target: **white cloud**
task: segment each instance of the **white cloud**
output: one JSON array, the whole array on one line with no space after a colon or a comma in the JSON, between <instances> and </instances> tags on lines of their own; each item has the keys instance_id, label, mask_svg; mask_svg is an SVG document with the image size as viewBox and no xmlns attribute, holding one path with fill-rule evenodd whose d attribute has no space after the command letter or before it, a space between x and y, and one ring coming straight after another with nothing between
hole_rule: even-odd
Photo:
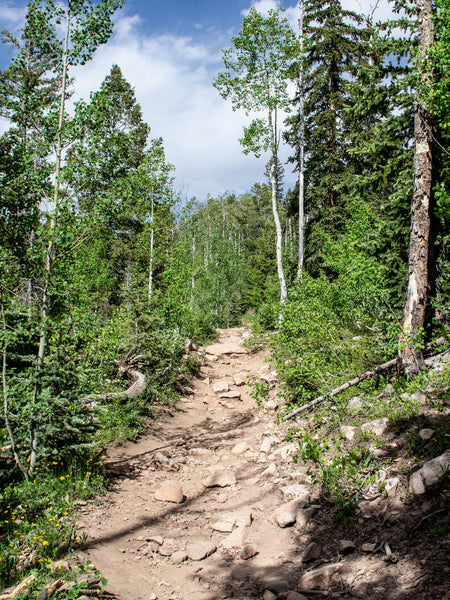
<instances>
[{"instance_id":1,"label":"white cloud","mask_svg":"<svg viewBox=\"0 0 450 600\"><path fill-rule=\"evenodd\" d=\"M75 100L81 98L88 99L90 92L98 89L113 64L118 64L124 76L135 89L136 97L142 108L144 118L151 128L151 137L163 137L167 158L176 168L176 184L187 198L194 195L203 200L208 193L214 195L229 190L240 192L247 190L254 182L264 180L264 158L258 159L243 155L238 139L242 134L243 124L249 120L240 112L233 112L230 103L222 99L212 84L214 75L223 67L220 48L207 46L188 37L178 37L170 34L154 37L140 33L138 20L127 18L117 22L115 33L108 45L99 49L91 62L75 71Z\"/></svg>"}]
</instances>

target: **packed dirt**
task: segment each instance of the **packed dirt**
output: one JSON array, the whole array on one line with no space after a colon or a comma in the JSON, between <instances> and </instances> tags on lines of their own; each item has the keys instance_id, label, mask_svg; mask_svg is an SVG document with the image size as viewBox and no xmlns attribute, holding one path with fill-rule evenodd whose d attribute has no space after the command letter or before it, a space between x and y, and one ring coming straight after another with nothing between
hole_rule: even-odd
<instances>
[{"instance_id":1,"label":"packed dirt","mask_svg":"<svg viewBox=\"0 0 450 600\"><path fill-rule=\"evenodd\" d=\"M314 487L306 473L307 466L293 462L294 444L285 440L288 424L276 425L274 414L278 393L276 377L268 362L268 350L253 353L244 349L242 342L247 333L241 328L221 330L218 342L204 349L204 360L200 375L192 384L192 393L181 399L171 414L154 424L137 442L111 449L107 464L111 484L109 494L97 504L91 503L80 510L78 535L88 538L82 556L91 561L108 579L107 591L122 600L215 600L231 598L248 599L252 598L299 600L306 598L449 599L447 582L450 569L436 543L420 536L421 513L410 512L404 520L404 506L382 497L367 503L348 524L337 524L320 499L320 490ZM259 406L251 396L250 378L270 383L269 397L265 407ZM420 542L413 552L408 540L411 534Z\"/></svg>"}]
</instances>

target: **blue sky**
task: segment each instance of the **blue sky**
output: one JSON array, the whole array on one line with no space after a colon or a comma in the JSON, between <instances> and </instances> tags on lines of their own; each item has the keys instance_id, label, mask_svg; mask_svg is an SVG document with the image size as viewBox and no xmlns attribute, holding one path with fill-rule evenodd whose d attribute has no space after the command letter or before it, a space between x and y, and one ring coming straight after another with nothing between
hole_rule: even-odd
<instances>
[{"instance_id":1,"label":"blue sky","mask_svg":"<svg viewBox=\"0 0 450 600\"><path fill-rule=\"evenodd\" d=\"M211 84L215 76L222 68L221 49L229 46L231 36L237 34L246 11L253 5L262 12L283 5L292 24L296 22L296 0L127 0L124 8L116 16L114 33L108 44L100 48L88 64L75 70L74 99L89 99L89 93L98 89L114 63L119 65L125 77L135 89L136 98L142 107L144 118L151 128L151 137L163 137L167 158L176 168L176 186L184 198L196 197L200 200L205 199L208 193L214 196L228 190L241 193L249 189L253 183L265 181L264 173L267 157L256 158L243 155L238 140L249 118L240 112L233 112L229 103L222 99ZM15 31L21 26L25 12L26 2L19 0L0 0L0 27ZM378 3L376 18L385 18L389 13L387 0L341 0L345 8L365 13ZM9 61L7 47L0 44L0 68L5 68ZM286 185L294 186L295 178L290 165L286 165ZM5 129L6 123L0 123L0 131ZM284 158L290 151L284 149Z\"/></svg>"}]
</instances>

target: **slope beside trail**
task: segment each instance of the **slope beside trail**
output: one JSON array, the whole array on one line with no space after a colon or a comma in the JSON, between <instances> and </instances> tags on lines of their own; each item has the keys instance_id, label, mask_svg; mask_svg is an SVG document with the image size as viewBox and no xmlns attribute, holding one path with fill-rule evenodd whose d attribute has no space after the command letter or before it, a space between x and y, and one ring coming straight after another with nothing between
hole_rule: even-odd
<instances>
[{"instance_id":1,"label":"slope beside trail","mask_svg":"<svg viewBox=\"0 0 450 600\"><path fill-rule=\"evenodd\" d=\"M122 600L173 599L202 599L254 596L255 589L264 589L267 580L286 580L293 566L289 559L295 552L291 531L280 528L269 520L270 515L284 500L283 488L301 478L302 472L298 467L293 475L288 473L290 445L285 442L282 429L274 424L274 415L260 410L250 395L252 390L245 382L251 376L272 382L270 396L276 396L275 378L267 362L268 352L249 353L242 346L244 328L221 330L219 341L205 349L205 358L199 378L192 382L194 393L181 399L172 416L157 422L138 442L111 449L107 465L112 486L102 505L89 505L80 514L79 535L86 534L88 538L84 554L107 578L109 591ZM185 499L180 504L155 500L154 496L158 489L171 482L180 482ZM207 552L216 547L212 554L203 560L183 559L184 552L201 547L194 542L203 542ZM210 475L225 473L230 481L217 481L225 486L205 487ZM254 555L246 560L245 552Z\"/></svg>"}]
</instances>

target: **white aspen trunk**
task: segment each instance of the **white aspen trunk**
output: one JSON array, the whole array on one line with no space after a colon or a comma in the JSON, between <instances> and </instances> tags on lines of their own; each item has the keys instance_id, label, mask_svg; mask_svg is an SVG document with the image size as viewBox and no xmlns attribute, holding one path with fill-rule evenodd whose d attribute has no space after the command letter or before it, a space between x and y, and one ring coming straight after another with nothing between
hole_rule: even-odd
<instances>
[{"instance_id":1,"label":"white aspen trunk","mask_svg":"<svg viewBox=\"0 0 450 600\"><path fill-rule=\"evenodd\" d=\"M305 228L304 205L304 161L305 139L305 124L304 101L304 83L303 64L301 64L298 81L299 107L299 196L298 200L299 212L299 218L298 231L299 235L298 244L298 258L297 279L301 278L303 272L304 258L304 234ZM299 2L299 22L300 51L301 61L303 58L304 34L303 30L304 14L304 2L301 0Z\"/></svg>"},{"instance_id":2,"label":"white aspen trunk","mask_svg":"<svg viewBox=\"0 0 450 600\"><path fill-rule=\"evenodd\" d=\"M40 377L47 345L48 322L50 305L49 293L52 270L55 254L55 237L59 214L59 192L60 172L62 160L62 136L64 117L65 100L67 76L68 49L70 26L70 12L68 10L62 60L62 77L58 126L55 148L55 176L53 200L53 211L50 217L50 224L49 239L46 254L43 289L41 305L41 317L39 343L35 372L36 381L34 390L29 428L31 451L29 462L29 474L33 472L36 463L38 442L34 416L40 391Z\"/></svg>"},{"instance_id":3,"label":"white aspen trunk","mask_svg":"<svg viewBox=\"0 0 450 600\"><path fill-rule=\"evenodd\" d=\"M148 292L148 296L149 302L151 302L153 287L153 264L154 242L154 203L153 188L151 191L151 226L150 249L149 273Z\"/></svg>"},{"instance_id":4,"label":"white aspen trunk","mask_svg":"<svg viewBox=\"0 0 450 600\"><path fill-rule=\"evenodd\" d=\"M269 173L271 183L272 195L272 208L276 231L276 251L277 269L280 288L280 306L284 305L288 296L282 260L282 231L278 209L278 167L277 144L276 130L274 125L271 111L270 110L268 119L272 151Z\"/></svg>"},{"instance_id":5,"label":"white aspen trunk","mask_svg":"<svg viewBox=\"0 0 450 600\"><path fill-rule=\"evenodd\" d=\"M402 331L399 342L399 359L406 375L418 373L423 364L422 352L416 345L424 326L427 299L429 238L430 224L429 209L432 186L432 118L423 99L418 96L415 103L415 112L414 133L415 137L414 158L414 188L411 209L411 218L407 291L403 314ZM434 30L432 0L416 0L416 7L418 22L419 56L419 85L426 85L433 75L426 68L425 62L434 41Z\"/></svg>"}]
</instances>

